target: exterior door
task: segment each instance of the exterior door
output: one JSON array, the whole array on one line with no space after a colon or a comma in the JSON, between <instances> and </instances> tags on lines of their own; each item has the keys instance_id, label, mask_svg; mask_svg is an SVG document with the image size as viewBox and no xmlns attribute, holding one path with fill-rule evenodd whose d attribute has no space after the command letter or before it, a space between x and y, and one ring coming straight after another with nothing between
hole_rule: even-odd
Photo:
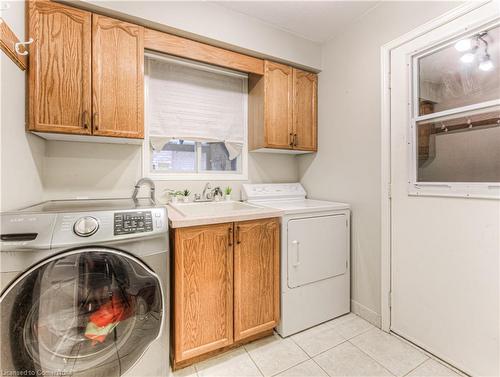
<instances>
[{"instance_id":1,"label":"exterior door","mask_svg":"<svg viewBox=\"0 0 500 377\"><path fill-rule=\"evenodd\" d=\"M294 96L293 101L293 115L294 149L310 151L317 151L317 75L313 73L300 70L293 67Z\"/></svg>"},{"instance_id":2,"label":"exterior door","mask_svg":"<svg viewBox=\"0 0 500 377\"><path fill-rule=\"evenodd\" d=\"M273 328L277 325L279 318L279 261L280 257L279 250L280 241L279 232L279 222L276 218L241 222L235 223L234 270L234 340L240 340Z\"/></svg>"},{"instance_id":3,"label":"exterior door","mask_svg":"<svg viewBox=\"0 0 500 377\"><path fill-rule=\"evenodd\" d=\"M93 135L133 138L144 138L144 88L144 66L143 27L99 15L92 14L92 45L93 113Z\"/></svg>"},{"instance_id":4,"label":"exterior door","mask_svg":"<svg viewBox=\"0 0 500 377\"><path fill-rule=\"evenodd\" d=\"M348 243L347 220L345 215L332 215L290 220L288 224L288 244L287 253L288 266L286 266L288 277L287 281L290 288L294 288L347 273Z\"/></svg>"},{"instance_id":5,"label":"exterior door","mask_svg":"<svg viewBox=\"0 0 500 377\"><path fill-rule=\"evenodd\" d=\"M483 31L488 31L482 38L488 42L489 52L498 51L500 32L489 22L500 14L496 4L489 3L399 47L391 52L391 231L392 285L391 330L471 375L478 376L496 376L500 375L499 310L500 204L499 199L475 197L473 190L494 193L500 181L494 164L499 161L500 129L495 127L498 111L494 104L499 98L499 64L495 57L493 70L481 65L486 59L485 45L477 36ZM490 111L496 114L495 120L486 120ZM434 116L440 112L445 115L433 121ZM471 42L470 50L462 46ZM455 43L467 39L462 45ZM424 135L431 140L421 140Z\"/></svg>"},{"instance_id":6,"label":"exterior door","mask_svg":"<svg viewBox=\"0 0 500 377\"><path fill-rule=\"evenodd\" d=\"M175 330L174 359L178 362L230 345L233 341L233 223L220 224L175 229L175 252L174 261L175 265L174 296L174 324Z\"/></svg>"},{"instance_id":7,"label":"exterior door","mask_svg":"<svg viewBox=\"0 0 500 377\"><path fill-rule=\"evenodd\" d=\"M293 145L292 143L293 131L292 110L293 102L292 96L293 90L293 76L291 67L281 64L268 61L265 61L265 103L264 118L265 128L265 142L267 146L276 148L287 149L291 149Z\"/></svg>"},{"instance_id":8,"label":"exterior door","mask_svg":"<svg viewBox=\"0 0 500 377\"><path fill-rule=\"evenodd\" d=\"M118 250L103 248L87 248L57 255L37 265L16 279L0 296L1 330L3 338L1 345L1 358L2 372L11 375L65 375L86 377L95 376L122 376L140 359L147 348L160 334L163 319L164 305L159 277L139 260Z\"/></svg>"},{"instance_id":9,"label":"exterior door","mask_svg":"<svg viewBox=\"0 0 500 377\"><path fill-rule=\"evenodd\" d=\"M28 35L35 39L29 48L29 130L33 131L56 132L80 134L90 134L91 98L91 13L48 1L29 1Z\"/></svg>"}]
</instances>

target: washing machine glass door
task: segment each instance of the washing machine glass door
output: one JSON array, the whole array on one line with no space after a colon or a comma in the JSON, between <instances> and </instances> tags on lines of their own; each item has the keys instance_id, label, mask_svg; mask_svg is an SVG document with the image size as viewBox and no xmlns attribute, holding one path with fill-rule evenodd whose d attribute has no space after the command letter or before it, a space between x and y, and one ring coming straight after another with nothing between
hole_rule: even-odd
<instances>
[{"instance_id":1,"label":"washing machine glass door","mask_svg":"<svg viewBox=\"0 0 500 377\"><path fill-rule=\"evenodd\" d=\"M87 248L62 253L35 266L23 274L9 286L0 298L2 340L1 345L1 361L2 375L98 376L121 376L140 358L147 348L160 334L162 325L163 301L160 282L157 276L138 259L122 251L105 248Z\"/></svg>"}]
</instances>

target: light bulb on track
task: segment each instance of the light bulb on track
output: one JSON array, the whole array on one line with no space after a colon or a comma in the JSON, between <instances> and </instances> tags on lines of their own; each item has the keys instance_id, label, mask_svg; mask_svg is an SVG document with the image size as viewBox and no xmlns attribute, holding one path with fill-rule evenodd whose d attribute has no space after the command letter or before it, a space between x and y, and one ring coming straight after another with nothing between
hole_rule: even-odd
<instances>
[{"instance_id":1,"label":"light bulb on track","mask_svg":"<svg viewBox=\"0 0 500 377\"><path fill-rule=\"evenodd\" d=\"M472 40L470 39L462 39L464 40L460 40L455 43L455 48L460 52L464 52L470 50L472 47Z\"/></svg>"},{"instance_id":2,"label":"light bulb on track","mask_svg":"<svg viewBox=\"0 0 500 377\"><path fill-rule=\"evenodd\" d=\"M475 54L474 54L470 52L461 56L460 61L464 63L468 64L472 63L475 59Z\"/></svg>"},{"instance_id":3,"label":"light bulb on track","mask_svg":"<svg viewBox=\"0 0 500 377\"><path fill-rule=\"evenodd\" d=\"M490 56L487 54L480 63L479 65L479 69L483 71L491 71L494 67L493 63L491 60Z\"/></svg>"}]
</instances>

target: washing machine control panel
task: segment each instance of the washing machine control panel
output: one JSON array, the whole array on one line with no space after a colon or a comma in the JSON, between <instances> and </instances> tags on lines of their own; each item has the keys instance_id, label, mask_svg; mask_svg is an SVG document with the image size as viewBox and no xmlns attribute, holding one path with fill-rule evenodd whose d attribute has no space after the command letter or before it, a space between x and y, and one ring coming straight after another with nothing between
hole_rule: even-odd
<instances>
[{"instance_id":1,"label":"washing machine control panel","mask_svg":"<svg viewBox=\"0 0 500 377\"><path fill-rule=\"evenodd\" d=\"M153 230L153 220L151 211L136 211L134 212L118 212L114 213L114 235L120 235L154 231Z\"/></svg>"}]
</instances>

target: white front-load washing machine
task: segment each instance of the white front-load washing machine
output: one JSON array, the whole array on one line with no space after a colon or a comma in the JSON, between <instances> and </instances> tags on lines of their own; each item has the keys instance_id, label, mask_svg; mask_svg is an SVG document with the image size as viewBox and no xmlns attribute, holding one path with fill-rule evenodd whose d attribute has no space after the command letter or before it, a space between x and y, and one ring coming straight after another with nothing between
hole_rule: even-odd
<instances>
[{"instance_id":1,"label":"white front-load washing machine","mask_svg":"<svg viewBox=\"0 0 500 377\"><path fill-rule=\"evenodd\" d=\"M169 304L169 258L166 208L154 205L149 199L115 199L105 200L50 201L15 212L1 213L0 274L2 292L0 297L1 333L1 375L105 377L167 376L169 372L168 308Z\"/></svg>"}]
</instances>

